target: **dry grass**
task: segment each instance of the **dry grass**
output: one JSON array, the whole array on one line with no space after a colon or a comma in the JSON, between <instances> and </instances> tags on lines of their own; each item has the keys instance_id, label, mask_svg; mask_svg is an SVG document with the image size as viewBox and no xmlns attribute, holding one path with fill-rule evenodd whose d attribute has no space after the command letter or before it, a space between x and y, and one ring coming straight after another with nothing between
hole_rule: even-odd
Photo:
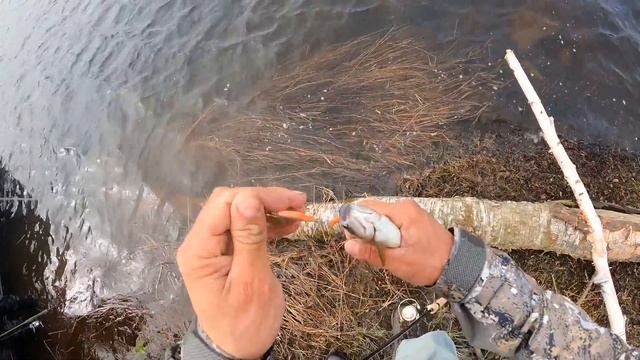
<instances>
[{"instance_id":1,"label":"dry grass","mask_svg":"<svg viewBox=\"0 0 640 360\"><path fill-rule=\"evenodd\" d=\"M490 135L467 142L472 147L467 151L456 145L446 152L447 159L436 166L414 174L403 179L400 184L400 192L410 196L441 197L469 196L504 201L528 201L532 202L573 199L573 194L553 156L547 150L544 143L534 145L515 129L510 134L498 136ZM565 140L564 145L570 157L575 164L593 201L633 207L640 206L640 157L615 149L599 148Z\"/></svg>"},{"instance_id":2,"label":"dry grass","mask_svg":"<svg viewBox=\"0 0 640 360\"><path fill-rule=\"evenodd\" d=\"M106 339L110 347L127 349L133 346L142 327L145 325L146 319L149 313L135 297L125 296L117 296L103 300L99 306L87 314L76 319L74 326L80 325L83 338L87 341L91 341L97 343L104 343Z\"/></svg>"},{"instance_id":3,"label":"dry grass","mask_svg":"<svg viewBox=\"0 0 640 360\"><path fill-rule=\"evenodd\" d=\"M486 65L477 64L478 53L449 50L437 55L429 51L422 40L411 36L406 29L383 34L378 33L326 49L297 65L287 67L287 72L274 77L267 88L256 95L251 102L256 110L250 114L225 114L218 108L212 108L198 120L189 133L189 146L211 152L213 159L224 159L223 171L238 183L262 184L273 183L300 186L345 184L364 187L375 177L402 169L417 168L423 163L426 144L445 139L442 126L459 120L476 118L485 108L499 85L488 72ZM194 133L210 135L195 139Z\"/></svg>"},{"instance_id":4,"label":"dry grass","mask_svg":"<svg viewBox=\"0 0 640 360\"><path fill-rule=\"evenodd\" d=\"M344 351L355 359L360 358L376 349L379 345L392 336L391 318L401 300L414 297L423 306L434 301L434 295L428 288L414 288L390 275L349 258L342 249L342 240L320 236L314 239L298 240L283 239L273 243L271 251L275 274L282 282L287 302L287 308L279 338L276 343L276 351L279 357L285 359L320 359L333 350ZM436 329L446 329L461 347L459 352L466 357L471 351L466 347L450 313L442 311L430 322L424 322L413 335Z\"/></svg>"},{"instance_id":5,"label":"dry grass","mask_svg":"<svg viewBox=\"0 0 640 360\"><path fill-rule=\"evenodd\" d=\"M140 334L147 326L151 312L143 306L139 300L132 296L117 296L108 299L104 299L98 307L85 315L77 317L69 317L64 313L55 311L48 314L44 321L47 326L47 335L44 342L52 359L103 359L107 355L118 359L130 358Z\"/></svg>"}]
</instances>

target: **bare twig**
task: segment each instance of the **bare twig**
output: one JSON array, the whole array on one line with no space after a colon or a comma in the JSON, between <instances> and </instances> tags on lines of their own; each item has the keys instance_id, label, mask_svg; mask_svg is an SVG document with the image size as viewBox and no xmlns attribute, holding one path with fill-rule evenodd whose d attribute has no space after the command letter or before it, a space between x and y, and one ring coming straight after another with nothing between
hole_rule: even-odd
<instances>
[{"instance_id":1,"label":"bare twig","mask_svg":"<svg viewBox=\"0 0 640 360\"><path fill-rule=\"evenodd\" d=\"M576 305L581 306L582 304L586 299L586 298L588 295L594 282L594 278L592 276L591 278L585 287L579 298L576 303Z\"/></svg>"},{"instance_id":2,"label":"bare twig","mask_svg":"<svg viewBox=\"0 0 640 360\"><path fill-rule=\"evenodd\" d=\"M51 355L54 360L55 360L59 359L57 357L51 349L47 343L46 339L45 341L44 339L43 343Z\"/></svg>"}]
</instances>

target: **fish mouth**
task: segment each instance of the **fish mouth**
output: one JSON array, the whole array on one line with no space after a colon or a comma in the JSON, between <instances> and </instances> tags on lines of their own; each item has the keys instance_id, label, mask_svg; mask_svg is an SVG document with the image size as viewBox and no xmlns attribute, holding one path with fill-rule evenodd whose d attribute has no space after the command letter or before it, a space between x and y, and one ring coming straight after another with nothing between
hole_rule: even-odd
<instances>
[{"instance_id":1,"label":"fish mouth","mask_svg":"<svg viewBox=\"0 0 640 360\"><path fill-rule=\"evenodd\" d=\"M352 210L352 206L349 204L345 204L341 206L339 210L340 224L342 227L348 230L349 229L349 225L348 220Z\"/></svg>"}]
</instances>

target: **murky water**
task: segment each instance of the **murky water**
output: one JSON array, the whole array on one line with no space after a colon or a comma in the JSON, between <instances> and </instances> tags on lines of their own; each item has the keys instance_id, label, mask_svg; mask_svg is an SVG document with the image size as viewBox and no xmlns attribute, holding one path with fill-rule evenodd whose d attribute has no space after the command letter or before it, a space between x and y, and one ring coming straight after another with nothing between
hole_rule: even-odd
<instances>
[{"instance_id":1,"label":"murky water","mask_svg":"<svg viewBox=\"0 0 640 360\"><path fill-rule=\"evenodd\" d=\"M464 46L490 45L492 61L499 61L507 47L515 49L562 131L577 138L640 151L640 113L640 66L640 3L634 0L602 1L382 1L224 0L212 1L150 0L146 2L6 0L0 2L0 157L10 171L39 201L39 213L50 218L53 250L44 282L48 293L63 287L69 297L67 312L84 313L101 297L117 294L141 294L155 309L186 309L172 257L189 221L158 199L156 195L173 191L202 195L219 182L215 161L180 156L181 132L211 105L241 108L258 84L268 79L280 63L287 63L334 43L395 25L412 25L435 42L455 39ZM526 105L518 89L510 85L500 96L505 112L515 114ZM65 271L54 271L66 260ZM184 315L175 310L177 320Z\"/></svg>"}]
</instances>

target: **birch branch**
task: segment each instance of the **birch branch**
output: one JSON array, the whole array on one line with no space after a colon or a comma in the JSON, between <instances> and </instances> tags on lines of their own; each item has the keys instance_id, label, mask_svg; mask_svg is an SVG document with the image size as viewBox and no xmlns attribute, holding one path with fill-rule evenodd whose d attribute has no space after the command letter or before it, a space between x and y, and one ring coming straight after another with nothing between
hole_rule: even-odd
<instances>
[{"instance_id":1,"label":"birch branch","mask_svg":"<svg viewBox=\"0 0 640 360\"><path fill-rule=\"evenodd\" d=\"M592 257L595 268L594 283L599 284L605 304L611 331L626 342L625 325L625 320L621 310L607 260L607 244L604 238L602 224L597 214L585 187L567 153L561 143L556 132L553 118L548 116L540 99L515 55L511 50L507 50L505 58L525 95L542 131L543 135L573 192L579 206L592 232L588 237L592 246Z\"/></svg>"}]
</instances>

